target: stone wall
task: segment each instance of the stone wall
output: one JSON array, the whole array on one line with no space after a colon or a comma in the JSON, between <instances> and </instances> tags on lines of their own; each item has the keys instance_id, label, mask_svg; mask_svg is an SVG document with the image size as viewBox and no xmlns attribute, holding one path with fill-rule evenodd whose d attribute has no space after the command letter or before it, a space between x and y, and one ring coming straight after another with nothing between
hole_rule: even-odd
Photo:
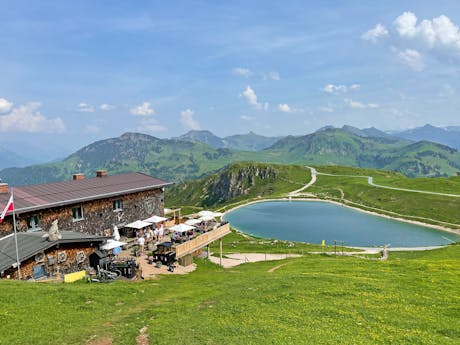
<instances>
[{"instance_id":1,"label":"stone wall","mask_svg":"<svg viewBox=\"0 0 460 345\"><path fill-rule=\"evenodd\" d=\"M72 244L61 244L58 246L54 246L43 253L43 261L37 263L35 255L21 263L21 279L26 280L33 278L33 271L35 266L40 265L44 265L48 277L59 277L65 274L71 273L83 270L89 266L89 255L95 251L98 247L99 243L76 243ZM18 275L17 268L10 268L4 271L3 278L18 279ZM61 251L66 253L66 260L62 262L58 262L58 255ZM83 252L85 255L85 259L81 262L77 262L77 256L79 252ZM54 257L54 263L50 265L49 258Z\"/></svg>"},{"instance_id":2,"label":"stone wall","mask_svg":"<svg viewBox=\"0 0 460 345\"><path fill-rule=\"evenodd\" d=\"M153 215L163 216L164 212L164 193L160 188L151 190L91 201L26 213L16 214L17 231L28 231L27 220L32 216L37 215L39 219L39 227L44 231L48 231L53 221L58 218L58 226L61 231L70 231L83 232L98 235L111 235L113 227L116 224L119 228L128 223L141 219L145 219ZM13 232L13 218L10 214L0 225L0 238ZM72 215L72 208L82 205L83 215L83 220L74 221ZM113 200L122 200L123 207L121 211L113 211Z\"/></svg>"}]
</instances>

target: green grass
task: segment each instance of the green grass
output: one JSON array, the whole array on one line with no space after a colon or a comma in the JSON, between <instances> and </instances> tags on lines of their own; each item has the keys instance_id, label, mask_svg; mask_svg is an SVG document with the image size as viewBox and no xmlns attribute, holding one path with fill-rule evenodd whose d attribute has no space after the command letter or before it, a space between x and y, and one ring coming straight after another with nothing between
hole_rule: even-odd
<instances>
[{"instance_id":1,"label":"green grass","mask_svg":"<svg viewBox=\"0 0 460 345\"><path fill-rule=\"evenodd\" d=\"M167 276L155 281L134 282L120 282L99 285L82 283L68 284L41 283L33 284L8 281L1 281L0 344L83 344L89 339L109 338L116 344L134 344L140 329L146 325L151 344L385 344L458 344L460 340L460 245L429 252L391 253L388 262L347 257L307 256L283 261L246 264L226 270L205 261L199 261L197 272L184 276ZM267 272L276 267L274 272Z\"/></svg>"},{"instance_id":2,"label":"green grass","mask_svg":"<svg viewBox=\"0 0 460 345\"><path fill-rule=\"evenodd\" d=\"M407 218L433 224L440 224L444 226L456 228L456 225L443 224L439 222L460 224L460 216L458 212L460 208L460 198L433 195L392 190L379 188L368 185L366 178L329 176L319 175L316 183L307 190L321 198L332 198L339 201L343 193L345 199L357 204L349 204L358 207L365 206L378 209L378 213L387 213L391 215L399 214ZM381 185L412 189L451 193L460 195L460 181L459 177L445 178L427 178L409 179L401 175L392 172L344 167L316 166L318 171L324 173L350 175L369 175L374 177L374 182Z\"/></svg>"},{"instance_id":3,"label":"green grass","mask_svg":"<svg viewBox=\"0 0 460 345\"><path fill-rule=\"evenodd\" d=\"M311 179L310 170L304 166L290 165L284 165L249 162L233 164L215 174L210 175L198 180L187 181L177 185L167 190L166 195L166 203L169 208L188 206L209 207L217 205L222 206L231 203L237 203L254 199L269 197L280 197L293 190L300 188ZM257 171L261 170L270 172L270 178L264 178L257 176Z\"/></svg>"},{"instance_id":4,"label":"green grass","mask_svg":"<svg viewBox=\"0 0 460 345\"><path fill-rule=\"evenodd\" d=\"M232 230L232 233L226 236L222 239L223 243L223 254L238 253L252 253L283 254L298 254L302 255L311 252L335 252L333 251L342 252L342 247L338 245L335 247L330 243L326 243L323 249L322 245L300 242L296 242L262 238L255 237ZM211 251L218 255L219 251L219 242L211 243ZM359 251L358 249L343 247L343 252L352 251Z\"/></svg>"}]
</instances>

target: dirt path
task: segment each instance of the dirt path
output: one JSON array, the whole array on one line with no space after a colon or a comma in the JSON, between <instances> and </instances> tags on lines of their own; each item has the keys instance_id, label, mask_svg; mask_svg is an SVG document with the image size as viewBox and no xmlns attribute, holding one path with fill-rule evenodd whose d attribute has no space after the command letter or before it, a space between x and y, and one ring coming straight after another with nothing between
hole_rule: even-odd
<instances>
[{"instance_id":1,"label":"dirt path","mask_svg":"<svg viewBox=\"0 0 460 345\"><path fill-rule=\"evenodd\" d=\"M275 254L253 253L236 253L232 254L227 254L225 258L222 258L222 266L225 268L229 268L237 266L241 264L253 262L266 261L281 260L289 258L299 257L302 255L294 254ZM220 258L218 257L210 256L210 261L216 264L220 264Z\"/></svg>"},{"instance_id":2,"label":"dirt path","mask_svg":"<svg viewBox=\"0 0 460 345\"><path fill-rule=\"evenodd\" d=\"M435 195L460 198L460 195L456 194L443 193L411 189L401 188L388 186L377 184L373 182L373 178L372 176L362 175L346 175L334 174L322 173L318 172L313 168L309 167L312 171L312 175L314 170L316 175L339 177L362 178L366 178L369 185L378 188L394 190L407 192L434 195Z\"/></svg>"},{"instance_id":3,"label":"dirt path","mask_svg":"<svg viewBox=\"0 0 460 345\"><path fill-rule=\"evenodd\" d=\"M288 194L289 197L296 196L300 194L303 191L308 188L316 182L317 177L317 173L315 169L307 166L311 171L311 179L307 184L296 190L289 193Z\"/></svg>"}]
</instances>

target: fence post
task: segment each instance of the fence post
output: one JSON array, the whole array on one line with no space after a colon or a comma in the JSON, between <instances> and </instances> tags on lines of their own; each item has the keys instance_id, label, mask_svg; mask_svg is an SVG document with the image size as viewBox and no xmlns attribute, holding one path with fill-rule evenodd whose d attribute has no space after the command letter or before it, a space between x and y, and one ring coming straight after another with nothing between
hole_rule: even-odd
<instances>
[{"instance_id":1,"label":"fence post","mask_svg":"<svg viewBox=\"0 0 460 345\"><path fill-rule=\"evenodd\" d=\"M220 266L222 266L222 237L219 242L221 243L219 243L220 249Z\"/></svg>"}]
</instances>

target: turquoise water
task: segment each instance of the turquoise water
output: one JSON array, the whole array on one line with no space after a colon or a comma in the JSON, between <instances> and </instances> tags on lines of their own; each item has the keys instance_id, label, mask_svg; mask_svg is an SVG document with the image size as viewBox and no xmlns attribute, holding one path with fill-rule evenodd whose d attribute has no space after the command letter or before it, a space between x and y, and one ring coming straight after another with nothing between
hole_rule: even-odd
<instances>
[{"instance_id":1,"label":"turquoise water","mask_svg":"<svg viewBox=\"0 0 460 345\"><path fill-rule=\"evenodd\" d=\"M460 241L460 235L371 215L334 204L323 202L296 201L291 202L282 201L256 203L242 207L228 213L224 217L232 226L241 231L258 237L314 243L320 244L323 239L328 244L333 244L334 240L344 241L345 245L370 247L388 244L392 247L410 247L443 245Z\"/></svg>"}]
</instances>

